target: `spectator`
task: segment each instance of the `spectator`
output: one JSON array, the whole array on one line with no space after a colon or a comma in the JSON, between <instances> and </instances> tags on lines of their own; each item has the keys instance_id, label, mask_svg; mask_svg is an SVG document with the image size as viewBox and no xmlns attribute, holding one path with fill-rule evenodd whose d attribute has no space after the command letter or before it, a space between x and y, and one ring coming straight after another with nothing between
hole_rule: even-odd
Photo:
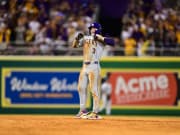
<instances>
[{"instance_id":1,"label":"spectator","mask_svg":"<svg viewBox=\"0 0 180 135\"><path fill-rule=\"evenodd\" d=\"M124 42L124 46L125 56L135 56L136 54L136 46L137 44L135 39L131 37L127 38Z\"/></svg>"},{"instance_id":2,"label":"spectator","mask_svg":"<svg viewBox=\"0 0 180 135\"><path fill-rule=\"evenodd\" d=\"M28 24L31 31L35 34L37 34L40 29L41 25L39 21L38 21L36 17L33 17L32 20L30 20L29 24Z\"/></svg>"},{"instance_id":3,"label":"spectator","mask_svg":"<svg viewBox=\"0 0 180 135\"><path fill-rule=\"evenodd\" d=\"M17 25L14 30L15 34L15 40L16 44L24 44L25 43L26 33L27 28L26 30L27 27L26 23L27 19L26 16L21 16L23 17L19 17L17 21Z\"/></svg>"},{"instance_id":4,"label":"spectator","mask_svg":"<svg viewBox=\"0 0 180 135\"><path fill-rule=\"evenodd\" d=\"M1 23L0 26L0 43L4 43L8 44L10 41L11 31L5 23Z\"/></svg>"},{"instance_id":5,"label":"spectator","mask_svg":"<svg viewBox=\"0 0 180 135\"><path fill-rule=\"evenodd\" d=\"M4 51L7 47L7 46L10 41L11 31L6 25L7 24L1 23L0 26L0 50Z\"/></svg>"},{"instance_id":6,"label":"spectator","mask_svg":"<svg viewBox=\"0 0 180 135\"><path fill-rule=\"evenodd\" d=\"M141 50L141 56L154 56L155 52L155 44L153 35L150 35L150 37L147 37L147 38L142 45Z\"/></svg>"}]
</instances>

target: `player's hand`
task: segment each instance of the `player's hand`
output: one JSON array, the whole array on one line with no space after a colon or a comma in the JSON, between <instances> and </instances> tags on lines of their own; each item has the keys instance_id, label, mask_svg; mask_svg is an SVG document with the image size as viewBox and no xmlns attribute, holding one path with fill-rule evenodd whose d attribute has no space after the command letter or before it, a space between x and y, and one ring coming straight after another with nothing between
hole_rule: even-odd
<instances>
[{"instance_id":1,"label":"player's hand","mask_svg":"<svg viewBox=\"0 0 180 135\"><path fill-rule=\"evenodd\" d=\"M81 33L78 33L77 38L76 36L76 40L79 40L85 36Z\"/></svg>"}]
</instances>

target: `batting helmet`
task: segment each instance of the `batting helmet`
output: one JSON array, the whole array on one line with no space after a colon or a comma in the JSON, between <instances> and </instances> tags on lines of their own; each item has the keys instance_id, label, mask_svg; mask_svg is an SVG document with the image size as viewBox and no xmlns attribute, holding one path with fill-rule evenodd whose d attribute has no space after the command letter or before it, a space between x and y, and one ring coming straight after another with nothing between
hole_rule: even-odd
<instances>
[{"instance_id":1,"label":"batting helmet","mask_svg":"<svg viewBox=\"0 0 180 135\"><path fill-rule=\"evenodd\" d=\"M88 27L90 31L91 28L96 28L97 29L96 34L101 34L101 32L102 28L100 24L96 22L93 23L89 25L91 26Z\"/></svg>"}]
</instances>

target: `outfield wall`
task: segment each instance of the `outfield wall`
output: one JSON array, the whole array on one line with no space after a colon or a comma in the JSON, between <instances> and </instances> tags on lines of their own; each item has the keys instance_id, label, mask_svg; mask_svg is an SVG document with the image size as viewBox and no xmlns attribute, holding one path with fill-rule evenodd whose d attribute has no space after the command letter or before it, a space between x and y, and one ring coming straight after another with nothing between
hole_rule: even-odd
<instances>
[{"instance_id":1,"label":"outfield wall","mask_svg":"<svg viewBox=\"0 0 180 135\"><path fill-rule=\"evenodd\" d=\"M5 114L73 114L77 113L79 106L79 99L77 89L78 78L82 63L82 57L74 57L34 56L0 56L0 73L1 77L0 80L1 84L0 101L0 113ZM132 57L111 57L107 58L103 58L101 62L102 73L102 77L105 76L107 72L110 73L110 82L112 86L112 92L111 96L112 102L112 114L117 115L173 115L180 116L180 58L173 58L165 57L161 58L149 57L142 58ZM87 108L91 108L92 107L90 95L88 95Z\"/></svg>"}]
</instances>

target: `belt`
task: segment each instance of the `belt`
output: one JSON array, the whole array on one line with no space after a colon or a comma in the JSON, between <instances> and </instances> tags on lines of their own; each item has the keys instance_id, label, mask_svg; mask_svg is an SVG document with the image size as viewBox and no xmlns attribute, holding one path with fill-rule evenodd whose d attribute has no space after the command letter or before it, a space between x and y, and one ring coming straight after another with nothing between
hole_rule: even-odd
<instances>
[{"instance_id":1,"label":"belt","mask_svg":"<svg viewBox=\"0 0 180 135\"><path fill-rule=\"evenodd\" d=\"M91 62L87 61L89 62L85 62L83 63L87 65L92 64L98 64L98 61Z\"/></svg>"}]
</instances>

